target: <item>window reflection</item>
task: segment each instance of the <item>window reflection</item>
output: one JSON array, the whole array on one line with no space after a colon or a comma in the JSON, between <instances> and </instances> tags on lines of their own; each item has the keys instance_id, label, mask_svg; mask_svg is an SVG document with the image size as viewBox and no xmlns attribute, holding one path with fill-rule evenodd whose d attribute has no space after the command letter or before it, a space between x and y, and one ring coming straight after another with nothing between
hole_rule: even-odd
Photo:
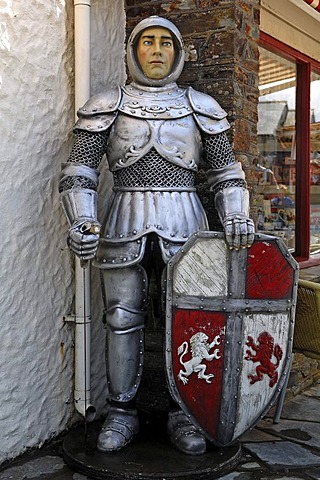
<instances>
[{"instance_id":1,"label":"window reflection","mask_svg":"<svg viewBox=\"0 0 320 480\"><path fill-rule=\"evenodd\" d=\"M311 101L311 114L310 137L310 176L311 186L310 205L311 209L310 216L310 253L320 253L320 75L313 72L311 80L311 91L310 95Z\"/></svg>"},{"instance_id":2,"label":"window reflection","mask_svg":"<svg viewBox=\"0 0 320 480\"><path fill-rule=\"evenodd\" d=\"M258 110L258 137L259 161L256 167L259 175L258 196L258 230L267 233L281 237L290 249L294 250L295 228L295 179L296 153L295 142L296 134L295 129L296 67L294 63L264 49L260 49L259 93L260 91Z\"/></svg>"}]
</instances>

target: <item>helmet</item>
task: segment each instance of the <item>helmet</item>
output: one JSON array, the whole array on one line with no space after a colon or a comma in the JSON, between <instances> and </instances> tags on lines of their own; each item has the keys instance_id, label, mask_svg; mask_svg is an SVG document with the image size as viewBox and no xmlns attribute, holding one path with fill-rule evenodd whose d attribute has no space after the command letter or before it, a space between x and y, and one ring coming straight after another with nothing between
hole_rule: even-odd
<instances>
[{"instance_id":1,"label":"helmet","mask_svg":"<svg viewBox=\"0 0 320 480\"><path fill-rule=\"evenodd\" d=\"M176 26L170 21L164 18L157 16L151 16L138 23L130 35L127 46L127 63L130 74L132 78L137 84L156 87L164 86L177 80L181 74L184 64L185 55L182 37ZM144 74L138 61L136 52L138 40L144 30L155 27L166 28L171 34L173 39L175 55L175 59L169 75L161 79L151 79Z\"/></svg>"}]
</instances>

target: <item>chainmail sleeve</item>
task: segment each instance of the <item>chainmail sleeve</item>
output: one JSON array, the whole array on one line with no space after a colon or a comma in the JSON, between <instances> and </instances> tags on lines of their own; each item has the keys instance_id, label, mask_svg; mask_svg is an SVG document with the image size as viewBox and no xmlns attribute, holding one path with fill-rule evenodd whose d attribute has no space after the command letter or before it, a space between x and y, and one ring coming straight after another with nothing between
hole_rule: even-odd
<instances>
[{"instance_id":1,"label":"chainmail sleeve","mask_svg":"<svg viewBox=\"0 0 320 480\"><path fill-rule=\"evenodd\" d=\"M216 177L219 172L231 171L234 165L237 165L232 149L225 132L214 135L202 134L202 138L204 153L204 159L209 167L208 174L208 181L210 185L211 183L210 179ZM246 183L244 179L240 178L228 178L224 179L224 175L221 175L221 181L215 182L215 185L211 189L215 195L219 191L232 186L246 188Z\"/></svg>"},{"instance_id":2,"label":"chainmail sleeve","mask_svg":"<svg viewBox=\"0 0 320 480\"><path fill-rule=\"evenodd\" d=\"M105 152L108 138L108 132L95 133L79 130L75 130L75 142L72 149L67 163L63 165L63 167L59 184L59 193L78 187L94 190L96 190L98 182L97 180L98 176L97 169Z\"/></svg>"}]
</instances>

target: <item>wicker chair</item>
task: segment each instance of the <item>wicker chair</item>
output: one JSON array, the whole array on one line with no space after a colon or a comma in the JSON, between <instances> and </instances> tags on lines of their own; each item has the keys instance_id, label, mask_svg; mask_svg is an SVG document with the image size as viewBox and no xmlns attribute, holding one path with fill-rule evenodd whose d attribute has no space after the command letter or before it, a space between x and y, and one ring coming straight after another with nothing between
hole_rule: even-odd
<instances>
[{"instance_id":1,"label":"wicker chair","mask_svg":"<svg viewBox=\"0 0 320 480\"><path fill-rule=\"evenodd\" d=\"M299 279L298 285L294 335L293 347L293 351L299 351L310 357L320 359L320 284L310 281ZM285 383L279 396L273 420L274 423L279 423L285 396L289 375L288 375ZM292 364L293 355L290 360ZM292 367L290 365L289 372Z\"/></svg>"},{"instance_id":2,"label":"wicker chair","mask_svg":"<svg viewBox=\"0 0 320 480\"><path fill-rule=\"evenodd\" d=\"M299 279L298 288L295 325L293 346L294 350L298 350L304 352L306 355L319 358L320 354L320 284L310 281Z\"/></svg>"}]
</instances>

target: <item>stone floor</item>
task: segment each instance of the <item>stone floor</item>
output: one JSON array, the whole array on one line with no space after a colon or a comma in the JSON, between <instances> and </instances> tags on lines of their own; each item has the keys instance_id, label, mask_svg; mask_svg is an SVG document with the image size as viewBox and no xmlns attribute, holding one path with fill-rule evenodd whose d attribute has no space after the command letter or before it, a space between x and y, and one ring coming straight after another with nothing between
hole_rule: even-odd
<instances>
[{"instance_id":1,"label":"stone floor","mask_svg":"<svg viewBox=\"0 0 320 480\"><path fill-rule=\"evenodd\" d=\"M233 471L219 477L223 480L265 480L269 479L280 480L296 480L300 479L311 480L320 480L320 382L301 394L285 402L279 424L273 423L273 411L266 416L252 432L248 433L241 438L242 452L241 461ZM25 456L18 461L7 465L0 469L0 480L24 480L28 479L41 480L90 480L84 475L74 472L66 466L62 458L61 445L55 444Z\"/></svg>"}]
</instances>

